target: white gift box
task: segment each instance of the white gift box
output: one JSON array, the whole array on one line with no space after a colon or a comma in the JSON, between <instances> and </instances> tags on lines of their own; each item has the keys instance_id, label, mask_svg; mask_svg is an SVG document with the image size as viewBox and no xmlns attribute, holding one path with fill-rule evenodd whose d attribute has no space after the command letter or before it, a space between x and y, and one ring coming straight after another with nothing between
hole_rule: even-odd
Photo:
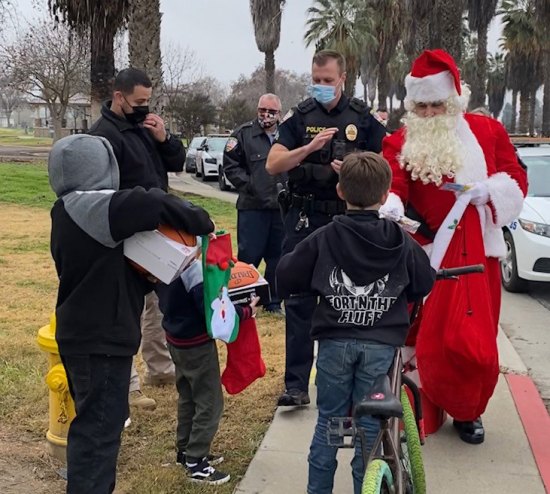
<instances>
[{"instance_id":1,"label":"white gift box","mask_svg":"<svg viewBox=\"0 0 550 494\"><path fill-rule=\"evenodd\" d=\"M157 230L152 231L139 232L124 241L124 255L129 259L133 261L165 284L169 284L179 276L188 264L194 260L199 252L200 246L188 246L173 240L169 238Z\"/></svg>"}]
</instances>

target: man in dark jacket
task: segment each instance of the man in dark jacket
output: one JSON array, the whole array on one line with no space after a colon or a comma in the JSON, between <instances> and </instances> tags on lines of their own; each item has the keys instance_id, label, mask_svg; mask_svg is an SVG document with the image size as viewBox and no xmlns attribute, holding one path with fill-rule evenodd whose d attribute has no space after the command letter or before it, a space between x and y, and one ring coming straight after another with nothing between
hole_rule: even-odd
<instances>
[{"instance_id":1,"label":"man in dark jacket","mask_svg":"<svg viewBox=\"0 0 550 494\"><path fill-rule=\"evenodd\" d=\"M286 174L272 176L267 173L265 167L266 160L277 131L281 108L280 98L273 94L265 94L259 98L257 119L243 124L233 132L226 145L223 162L224 173L230 182L237 188L239 195L237 202L238 216L237 230L238 244L238 259L258 267L263 258L266 264L265 277L270 285L272 300L264 309L271 312L281 313L280 300L276 293L274 281L275 270L280 257L284 231L277 200L278 192L278 184L284 185Z\"/></svg>"},{"instance_id":2,"label":"man in dark jacket","mask_svg":"<svg viewBox=\"0 0 550 494\"><path fill-rule=\"evenodd\" d=\"M70 392L75 402L76 415L69 428L67 454L68 479L67 492L77 494L105 494L114 491L117 458L123 426L128 414L128 394L132 356L137 352L140 342L140 316L148 281L125 260L122 241L137 232L152 230L162 223L196 235L208 234L215 228L206 211L156 188L146 191L140 187L119 191L119 171L114 153L107 139L86 135L73 135L60 140L52 148L48 164L50 183L58 198L52 209L51 251L59 278L59 287L56 305L56 338L61 359L67 372Z\"/></svg>"},{"instance_id":3,"label":"man in dark jacket","mask_svg":"<svg viewBox=\"0 0 550 494\"><path fill-rule=\"evenodd\" d=\"M283 256L277 270L278 289L283 297L304 293L315 294L317 302L313 315L311 337L319 342L316 374L318 419L308 458L309 465L308 494L332 494L338 447L328 445L327 427L331 418L348 416L350 409L367 395L377 376L388 372L396 347L404 344L409 327L408 303L419 300L429 293L435 280L435 273L424 250L394 221L379 218L378 210L388 197L392 171L387 162L378 154L367 152L345 156L343 161L337 191L339 197L346 201L346 214L335 217L332 222L318 229L297 245L293 251ZM365 467L358 440L352 465L355 494L360 494ZM362 417L359 425L365 428L369 446L373 444L380 422L372 417Z\"/></svg>"},{"instance_id":4,"label":"man in dark jacket","mask_svg":"<svg viewBox=\"0 0 550 494\"><path fill-rule=\"evenodd\" d=\"M139 69L127 68L118 73L114 83L113 99L102 106L100 119L95 122L90 131L91 135L98 135L107 138L112 146L120 168L120 189L141 186L147 190L153 187L168 190L168 179L167 172L182 172L185 159L185 151L181 141L168 133L161 117L149 111L148 105L151 97L152 85L148 76ZM162 315L158 308L158 300L155 293L151 292L146 296L145 309L142 319L142 355L147 367L146 382L153 384L163 384L174 380L174 367L167 349L165 337L161 325ZM141 393L138 373L133 366L130 388L130 404L149 409L156 407L155 401Z\"/></svg>"}]
</instances>

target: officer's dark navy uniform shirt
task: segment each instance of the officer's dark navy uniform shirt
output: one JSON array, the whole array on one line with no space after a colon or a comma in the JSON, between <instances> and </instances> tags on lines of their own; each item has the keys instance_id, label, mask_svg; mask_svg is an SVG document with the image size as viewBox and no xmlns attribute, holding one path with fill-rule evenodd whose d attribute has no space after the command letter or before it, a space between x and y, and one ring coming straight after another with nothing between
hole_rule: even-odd
<instances>
[{"instance_id":1,"label":"officer's dark navy uniform shirt","mask_svg":"<svg viewBox=\"0 0 550 494\"><path fill-rule=\"evenodd\" d=\"M319 152L313 153L304 159L302 163L310 162L330 167L330 163L334 158L332 150L335 141L341 142L345 147L345 153L358 150L372 151L378 153L382 151L382 140L386 134L386 129L370 112L369 107L363 102L354 98L349 100L343 93L336 107L329 111L321 104L310 98L291 110L291 115L284 119L278 130L278 135L275 142L284 146L291 151L309 143L323 129L338 126L339 130L328 146ZM336 173L325 167L326 173L332 173L331 179L299 187L297 192L304 192L313 193L318 200L333 200L337 199L335 188L337 180ZM293 178L291 169L289 181L292 189Z\"/></svg>"}]
</instances>

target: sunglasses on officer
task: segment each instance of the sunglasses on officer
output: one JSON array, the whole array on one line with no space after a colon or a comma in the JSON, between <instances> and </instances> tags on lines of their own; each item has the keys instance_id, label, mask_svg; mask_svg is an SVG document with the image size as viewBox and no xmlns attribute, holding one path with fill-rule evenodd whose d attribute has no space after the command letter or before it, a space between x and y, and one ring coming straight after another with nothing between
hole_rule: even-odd
<instances>
[{"instance_id":1,"label":"sunglasses on officer","mask_svg":"<svg viewBox=\"0 0 550 494\"><path fill-rule=\"evenodd\" d=\"M273 116L277 115L280 111L281 110L268 108L258 107L257 110L258 114L268 114Z\"/></svg>"}]
</instances>

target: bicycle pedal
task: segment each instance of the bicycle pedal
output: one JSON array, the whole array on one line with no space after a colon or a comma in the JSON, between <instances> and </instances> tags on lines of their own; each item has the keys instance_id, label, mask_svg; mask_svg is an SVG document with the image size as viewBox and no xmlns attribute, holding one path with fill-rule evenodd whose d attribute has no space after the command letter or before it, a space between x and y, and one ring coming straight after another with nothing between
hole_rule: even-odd
<instances>
[{"instance_id":1,"label":"bicycle pedal","mask_svg":"<svg viewBox=\"0 0 550 494\"><path fill-rule=\"evenodd\" d=\"M354 422L350 417L331 417L327 426L327 437L328 445L340 448L353 448L355 443L356 429Z\"/></svg>"}]
</instances>

